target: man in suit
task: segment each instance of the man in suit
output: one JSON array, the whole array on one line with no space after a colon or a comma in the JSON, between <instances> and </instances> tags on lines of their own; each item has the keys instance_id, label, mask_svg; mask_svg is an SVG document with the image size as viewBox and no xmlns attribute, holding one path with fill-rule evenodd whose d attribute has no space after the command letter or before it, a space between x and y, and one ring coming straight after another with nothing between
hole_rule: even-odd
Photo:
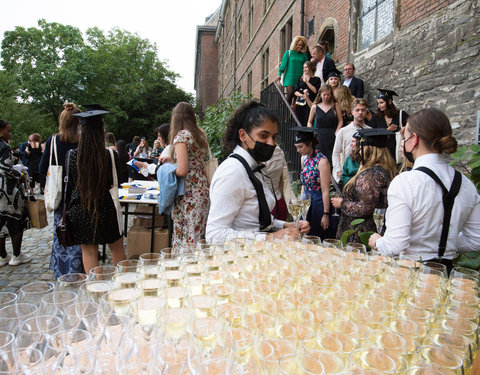
<instances>
[{"instance_id":1,"label":"man in suit","mask_svg":"<svg viewBox=\"0 0 480 375\"><path fill-rule=\"evenodd\" d=\"M335 63L331 58L327 57L325 51L323 47L318 45L313 48L312 53L312 61L316 66L315 76L320 78L322 84L326 83L328 75L332 70L336 69Z\"/></svg>"},{"instance_id":2,"label":"man in suit","mask_svg":"<svg viewBox=\"0 0 480 375\"><path fill-rule=\"evenodd\" d=\"M343 85L348 86L353 96L357 98L363 98L364 94L364 83L361 79L354 77L355 69L354 64L350 62L347 62L344 67L344 73L345 79Z\"/></svg>"}]
</instances>

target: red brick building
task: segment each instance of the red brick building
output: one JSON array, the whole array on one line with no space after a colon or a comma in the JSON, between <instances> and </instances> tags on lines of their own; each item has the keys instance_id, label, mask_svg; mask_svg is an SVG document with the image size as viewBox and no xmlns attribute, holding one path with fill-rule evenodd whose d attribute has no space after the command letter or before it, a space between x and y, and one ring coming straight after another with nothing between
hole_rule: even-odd
<instances>
[{"instance_id":1,"label":"red brick building","mask_svg":"<svg viewBox=\"0 0 480 375\"><path fill-rule=\"evenodd\" d=\"M216 99L221 99L236 91L251 92L256 97L260 97L260 92L275 80L283 53L287 50L293 37L297 35L305 35L310 49L321 40L330 41L332 57L341 72L345 61L353 61L356 66L356 76L365 79L366 97L374 109L377 87L393 89L400 95L396 100L396 105L411 113L423 107L434 106L447 112L456 130L456 135L468 142L475 137L476 112L480 107L480 28L480 0L334 0L330 1L308 0L223 0L219 10L215 33L218 58L214 63L215 52L211 52L209 59L199 59L197 46L196 82L197 97L202 99L202 106L216 102L211 98L206 100L205 91L213 95L213 87L206 90L202 87L200 78L207 73L214 73L217 81ZM197 37L206 38L203 30L199 28Z\"/></svg>"}]
</instances>

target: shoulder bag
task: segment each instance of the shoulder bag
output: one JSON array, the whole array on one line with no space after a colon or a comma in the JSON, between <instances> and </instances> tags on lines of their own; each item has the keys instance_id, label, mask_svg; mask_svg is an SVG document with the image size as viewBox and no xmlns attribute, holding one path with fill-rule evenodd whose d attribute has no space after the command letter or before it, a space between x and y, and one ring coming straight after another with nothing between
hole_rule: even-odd
<instances>
[{"instance_id":1,"label":"shoulder bag","mask_svg":"<svg viewBox=\"0 0 480 375\"><path fill-rule=\"evenodd\" d=\"M62 179L63 167L59 165L58 160L56 142L56 135L52 136L51 144L49 162L49 166L46 179L45 192L44 196L46 209L50 212L54 211L59 207L62 197ZM55 158L55 165L53 165L52 161L53 155Z\"/></svg>"},{"instance_id":2,"label":"shoulder bag","mask_svg":"<svg viewBox=\"0 0 480 375\"><path fill-rule=\"evenodd\" d=\"M122 214L121 206L119 201L119 197L118 180L115 161L114 156L114 150L108 149L111 158L112 164L113 185L109 190L113 203L115 207L118 225L118 230L120 235L123 235Z\"/></svg>"},{"instance_id":3,"label":"shoulder bag","mask_svg":"<svg viewBox=\"0 0 480 375\"><path fill-rule=\"evenodd\" d=\"M34 197L33 191L29 186L28 196L26 204L27 209L30 222L32 227L38 229L42 229L48 225L47 216L45 207L45 203L43 199L38 199Z\"/></svg>"},{"instance_id":4,"label":"shoulder bag","mask_svg":"<svg viewBox=\"0 0 480 375\"><path fill-rule=\"evenodd\" d=\"M66 174L64 178L63 206L62 216L57 224L56 228L55 228L58 241L65 248L74 245L73 238L71 232L71 225L68 219L67 204L67 198L66 200L68 186L69 172L69 158L72 150L68 150L66 157Z\"/></svg>"},{"instance_id":5,"label":"shoulder bag","mask_svg":"<svg viewBox=\"0 0 480 375\"><path fill-rule=\"evenodd\" d=\"M402 119L403 115L403 110L400 110L399 117L399 124L398 126L399 128L397 132L395 132L395 138L396 142L395 149L395 159L396 164L401 164L402 162L402 157L400 152L401 142L403 140L403 136L400 131L403 125Z\"/></svg>"},{"instance_id":6,"label":"shoulder bag","mask_svg":"<svg viewBox=\"0 0 480 375\"><path fill-rule=\"evenodd\" d=\"M218 166L218 159L213 157L210 147L208 147L208 159L205 163L205 171L207 178L209 186L216 170Z\"/></svg>"},{"instance_id":7,"label":"shoulder bag","mask_svg":"<svg viewBox=\"0 0 480 375\"><path fill-rule=\"evenodd\" d=\"M286 63L284 71L281 73L280 80L281 85L284 86L284 80L286 73L288 65L290 54L290 52L292 51L288 50L288 54L287 63Z\"/></svg>"}]
</instances>

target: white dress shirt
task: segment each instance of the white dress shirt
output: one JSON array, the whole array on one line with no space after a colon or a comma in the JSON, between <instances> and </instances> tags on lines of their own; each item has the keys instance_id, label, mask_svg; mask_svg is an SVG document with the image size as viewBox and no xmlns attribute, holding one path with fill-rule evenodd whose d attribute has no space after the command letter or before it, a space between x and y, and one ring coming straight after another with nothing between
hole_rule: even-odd
<instances>
[{"instance_id":1,"label":"white dress shirt","mask_svg":"<svg viewBox=\"0 0 480 375\"><path fill-rule=\"evenodd\" d=\"M353 77L349 79L345 79L343 83L343 85L349 87Z\"/></svg>"},{"instance_id":2,"label":"white dress shirt","mask_svg":"<svg viewBox=\"0 0 480 375\"><path fill-rule=\"evenodd\" d=\"M210 190L210 209L206 229L206 241L214 243L218 243L239 237L254 237L254 233L260 231L259 216L259 206L256 192L243 165L238 159L228 158L219 165L212 179ZM263 184L265 195L269 209L273 210L275 203L275 198L264 177L259 171L254 173ZM258 164L242 146L237 146L234 151L245 159L253 170ZM277 230L282 229L285 222L280 220L274 220L272 215L272 229Z\"/></svg>"},{"instance_id":3,"label":"white dress shirt","mask_svg":"<svg viewBox=\"0 0 480 375\"><path fill-rule=\"evenodd\" d=\"M351 146L350 146L353 135L361 128L353 122L348 125L344 127L339 130L336 136L333 150L332 154L333 176L337 182L341 179L338 176L338 172L342 172L343 165L347 156L348 156L350 152ZM364 124L362 128L365 129L370 128L369 126Z\"/></svg>"},{"instance_id":4,"label":"white dress shirt","mask_svg":"<svg viewBox=\"0 0 480 375\"><path fill-rule=\"evenodd\" d=\"M427 154L417 158L412 171L402 173L393 179L388 190L388 208L386 214L386 231L384 236L376 241L376 246L381 253L388 256L396 256L400 254L404 254L414 259L428 260L434 258L438 258L438 250L442 228L444 212L442 197L442 189L432 178L423 172L414 170L422 165L431 169L437 175L448 190L450 190L454 175L454 169L446 163L439 154ZM454 259L456 252L480 251L480 196L472 182L467 177L462 176L461 188L454 202L444 259Z\"/></svg>"},{"instance_id":5,"label":"white dress shirt","mask_svg":"<svg viewBox=\"0 0 480 375\"><path fill-rule=\"evenodd\" d=\"M325 56L322 60L316 63L316 70L314 75L317 77L319 77L321 81L321 84L324 84L325 82L323 76L323 67L325 59Z\"/></svg>"}]
</instances>

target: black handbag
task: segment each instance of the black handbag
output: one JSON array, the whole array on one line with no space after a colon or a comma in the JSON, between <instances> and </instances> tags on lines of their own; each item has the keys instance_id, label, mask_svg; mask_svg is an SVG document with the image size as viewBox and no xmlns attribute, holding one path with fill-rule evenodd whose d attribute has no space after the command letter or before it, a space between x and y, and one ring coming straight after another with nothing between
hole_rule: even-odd
<instances>
[{"instance_id":1,"label":"black handbag","mask_svg":"<svg viewBox=\"0 0 480 375\"><path fill-rule=\"evenodd\" d=\"M66 174L64 180L63 208L62 216L57 224L56 228L55 228L58 241L64 248L74 245L73 238L71 232L71 225L68 219L68 216L66 200L68 184L69 164L69 157L72 150L69 150L66 157Z\"/></svg>"}]
</instances>

